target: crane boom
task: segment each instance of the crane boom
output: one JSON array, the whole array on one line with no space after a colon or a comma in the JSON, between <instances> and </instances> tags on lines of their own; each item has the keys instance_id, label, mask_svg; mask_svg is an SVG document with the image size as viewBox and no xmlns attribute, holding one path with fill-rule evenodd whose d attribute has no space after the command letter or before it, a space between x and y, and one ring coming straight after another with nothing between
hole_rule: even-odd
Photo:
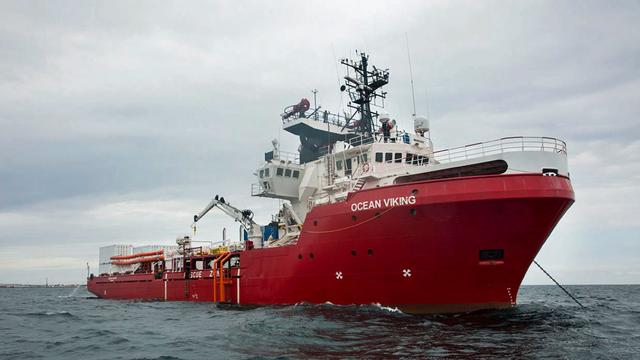
<instances>
[{"instance_id":1,"label":"crane boom","mask_svg":"<svg viewBox=\"0 0 640 360\"><path fill-rule=\"evenodd\" d=\"M198 214L194 216L194 220L191 226L195 227L196 223L200 220L211 210L216 207L240 224L248 234L249 239L253 241L256 247L261 247L262 241L262 232L259 225L253 220L253 212L247 209L243 210L237 208L231 205L222 197L216 195L206 207Z\"/></svg>"}]
</instances>

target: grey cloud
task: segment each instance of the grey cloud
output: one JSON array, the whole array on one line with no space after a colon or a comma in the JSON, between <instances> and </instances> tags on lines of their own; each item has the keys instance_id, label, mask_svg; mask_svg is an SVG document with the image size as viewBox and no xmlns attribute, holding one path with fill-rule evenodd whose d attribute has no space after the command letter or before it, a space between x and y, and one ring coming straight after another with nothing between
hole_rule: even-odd
<instances>
[{"instance_id":1,"label":"grey cloud","mask_svg":"<svg viewBox=\"0 0 640 360\"><path fill-rule=\"evenodd\" d=\"M94 259L97 246L113 241L152 241L159 238L170 240L189 225L188 217L217 192L255 209L265 222L277 204L248 196L253 171L273 138L280 138L284 149L295 151L298 140L280 130L279 111L317 87L321 106L337 112L347 101L337 90L342 68L336 73L336 62L358 50L368 51L374 64L392 69L387 108L404 128L410 128L411 101L405 32L409 36L418 112L431 115L434 142L438 148L521 134L556 136L569 141L571 171L578 200L540 255L554 264L567 263L561 255L587 242L595 255L601 247L589 231L597 214L590 202L603 201L598 194L609 193L608 209L639 210L624 200L638 196L632 180L640 178L637 150L640 79L640 33L637 22L640 6L635 2L482 2L439 3L407 2L290 2L273 4L258 2L221 2L209 3L155 2L117 3L60 1L56 2L4 2L0 7L0 230L2 251L17 240L29 246L56 242L52 255L64 263L68 247L79 248L72 257ZM614 222L623 212L606 215L606 236L628 239L637 224ZM215 238L222 226L235 226L216 216L203 227L203 236ZM131 214L123 217L95 217L97 209ZM603 265L629 261L607 255ZM585 268L584 262L575 260L569 272ZM150 216L139 214L148 205Z\"/></svg>"}]
</instances>

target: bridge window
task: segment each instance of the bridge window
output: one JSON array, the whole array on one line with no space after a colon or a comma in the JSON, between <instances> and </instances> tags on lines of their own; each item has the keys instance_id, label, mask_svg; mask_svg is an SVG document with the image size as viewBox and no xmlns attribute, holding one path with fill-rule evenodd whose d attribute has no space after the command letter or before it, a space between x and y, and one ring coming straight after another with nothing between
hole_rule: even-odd
<instances>
[{"instance_id":1,"label":"bridge window","mask_svg":"<svg viewBox=\"0 0 640 360\"><path fill-rule=\"evenodd\" d=\"M282 168L277 168L276 175L279 176L283 176L284 169Z\"/></svg>"},{"instance_id":2,"label":"bridge window","mask_svg":"<svg viewBox=\"0 0 640 360\"><path fill-rule=\"evenodd\" d=\"M418 156L415 157L414 160L417 165L426 165L428 162L428 157L418 155Z\"/></svg>"},{"instance_id":3,"label":"bridge window","mask_svg":"<svg viewBox=\"0 0 640 360\"><path fill-rule=\"evenodd\" d=\"M285 176L287 177L291 177L292 171L291 169L286 169L285 172Z\"/></svg>"},{"instance_id":4,"label":"bridge window","mask_svg":"<svg viewBox=\"0 0 640 360\"><path fill-rule=\"evenodd\" d=\"M385 162L387 163L391 163L393 159L393 153L392 153L388 152L390 153L385 153Z\"/></svg>"},{"instance_id":5,"label":"bridge window","mask_svg":"<svg viewBox=\"0 0 640 360\"><path fill-rule=\"evenodd\" d=\"M378 151L375 155L375 161L378 162L383 162L383 153L379 152Z\"/></svg>"},{"instance_id":6,"label":"bridge window","mask_svg":"<svg viewBox=\"0 0 640 360\"><path fill-rule=\"evenodd\" d=\"M406 156L406 162L407 164L411 164L413 160L414 155L410 153L407 153Z\"/></svg>"},{"instance_id":7,"label":"bridge window","mask_svg":"<svg viewBox=\"0 0 640 360\"><path fill-rule=\"evenodd\" d=\"M336 169L338 170L342 170L342 160L337 160L336 163Z\"/></svg>"},{"instance_id":8,"label":"bridge window","mask_svg":"<svg viewBox=\"0 0 640 360\"><path fill-rule=\"evenodd\" d=\"M397 163L401 163L402 161L402 153L395 153L395 162Z\"/></svg>"},{"instance_id":9,"label":"bridge window","mask_svg":"<svg viewBox=\"0 0 640 360\"><path fill-rule=\"evenodd\" d=\"M294 170L292 175L294 179L295 178L299 178L299 172L298 170Z\"/></svg>"}]
</instances>

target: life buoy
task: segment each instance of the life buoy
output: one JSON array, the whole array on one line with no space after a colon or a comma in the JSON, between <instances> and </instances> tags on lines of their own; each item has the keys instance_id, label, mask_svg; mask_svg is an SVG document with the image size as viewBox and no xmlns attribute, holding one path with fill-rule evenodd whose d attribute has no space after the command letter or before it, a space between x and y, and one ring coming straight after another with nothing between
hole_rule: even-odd
<instances>
[{"instance_id":1,"label":"life buoy","mask_svg":"<svg viewBox=\"0 0 640 360\"><path fill-rule=\"evenodd\" d=\"M369 171L370 168L368 163L365 163L363 166L363 172L365 172L365 173Z\"/></svg>"}]
</instances>

